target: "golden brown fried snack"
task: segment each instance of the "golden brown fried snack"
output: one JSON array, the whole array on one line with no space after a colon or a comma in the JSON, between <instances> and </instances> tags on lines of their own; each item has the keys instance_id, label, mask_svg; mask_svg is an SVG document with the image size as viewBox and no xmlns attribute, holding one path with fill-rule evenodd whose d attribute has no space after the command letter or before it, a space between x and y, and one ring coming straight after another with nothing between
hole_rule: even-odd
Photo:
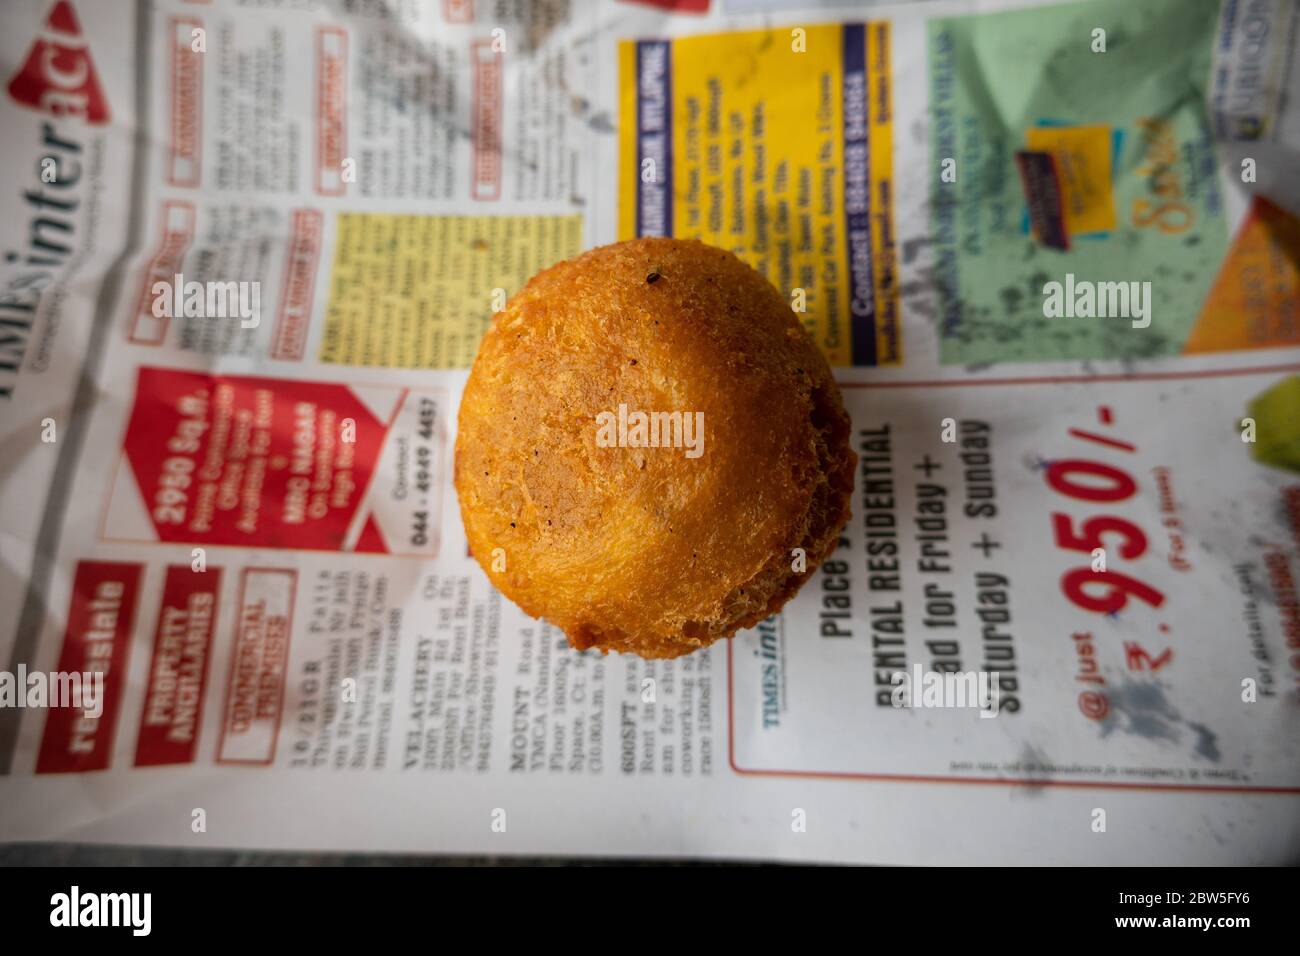
<instances>
[{"instance_id":1,"label":"golden brown fried snack","mask_svg":"<svg viewBox=\"0 0 1300 956\"><path fill-rule=\"evenodd\" d=\"M459 411L455 480L469 545L494 584L531 616L543 617L565 631L573 647L631 652L647 658L677 657L755 624L780 608L831 551L848 516L856 458L849 446L850 423L826 361L775 288L733 255L696 241L644 238L595 249L535 275L492 322L469 376ZM656 420L661 447L630 447L653 436L650 426L638 430L635 413L682 413L676 430L665 415ZM807 566L796 574L794 549L803 549ZM703 443L692 440L702 412Z\"/></svg>"}]
</instances>

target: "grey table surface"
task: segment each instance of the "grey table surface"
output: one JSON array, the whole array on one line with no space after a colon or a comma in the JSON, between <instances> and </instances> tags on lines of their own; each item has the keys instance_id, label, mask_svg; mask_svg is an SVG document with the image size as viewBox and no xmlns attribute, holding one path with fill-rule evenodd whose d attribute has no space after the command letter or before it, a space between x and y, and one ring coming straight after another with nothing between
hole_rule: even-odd
<instances>
[{"instance_id":1,"label":"grey table surface","mask_svg":"<svg viewBox=\"0 0 1300 956\"><path fill-rule=\"evenodd\" d=\"M199 850L180 848L149 848L59 843L28 843L0 846L0 867L33 866L276 866L309 867L366 866L543 866L655 866L659 865L746 866L771 865L751 862L679 860L614 859L593 857L514 857L417 854L302 853L234 850Z\"/></svg>"}]
</instances>

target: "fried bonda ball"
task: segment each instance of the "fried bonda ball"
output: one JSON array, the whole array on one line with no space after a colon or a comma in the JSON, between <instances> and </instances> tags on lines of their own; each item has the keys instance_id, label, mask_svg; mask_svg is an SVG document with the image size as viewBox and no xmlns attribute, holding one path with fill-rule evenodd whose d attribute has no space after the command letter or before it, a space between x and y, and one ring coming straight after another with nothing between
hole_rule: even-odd
<instances>
[{"instance_id":1,"label":"fried bonda ball","mask_svg":"<svg viewBox=\"0 0 1300 956\"><path fill-rule=\"evenodd\" d=\"M491 323L468 378L459 410L454 478L470 549L495 585L529 615L546 619L564 631L573 647L632 653L647 658L677 657L756 624L783 606L834 547L849 512L856 458L849 445L850 422L825 359L776 289L732 254L696 241L644 238L594 249L536 274Z\"/></svg>"}]
</instances>

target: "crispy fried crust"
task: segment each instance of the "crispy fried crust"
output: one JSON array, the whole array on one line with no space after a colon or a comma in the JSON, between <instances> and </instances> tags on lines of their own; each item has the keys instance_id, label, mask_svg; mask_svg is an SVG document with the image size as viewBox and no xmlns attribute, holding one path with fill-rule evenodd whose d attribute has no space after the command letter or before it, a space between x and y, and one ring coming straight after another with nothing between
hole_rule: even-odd
<instances>
[{"instance_id":1,"label":"crispy fried crust","mask_svg":"<svg viewBox=\"0 0 1300 956\"><path fill-rule=\"evenodd\" d=\"M639 239L592 250L537 274L493 321L470 373L459 411L454 478L470 547L495 585L526 612L561 627L575 648L595 647L653 658L677 657L755 624L781 607L831 551L848 516L856 458L849 446L849 421L825 359L775 289L734 255L695 241ZM597 415L616 412L621 402L630 411L704 413L703 453L690 459L680 447L600 447ZM796 547L806 554L806 571L791 572Z\"/></svg>"}]
</instances>

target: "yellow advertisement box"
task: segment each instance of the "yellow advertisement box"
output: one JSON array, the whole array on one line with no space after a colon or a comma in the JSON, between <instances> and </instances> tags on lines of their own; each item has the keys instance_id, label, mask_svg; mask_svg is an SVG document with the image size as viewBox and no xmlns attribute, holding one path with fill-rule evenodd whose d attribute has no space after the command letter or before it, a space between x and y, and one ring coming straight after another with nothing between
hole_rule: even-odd
<instances>
[{"instance_id":1,"label":"yellow advertisement box","mask_svg":"<svg viewBox=\"0 0 1300 956\"><path fill-rule=\"evenodd\" d=\"M520 289L533 273L582 250L582 216L435 216L347 213L338 215L329 297L319 355L322 362L372 367L448 369L470 367L495 308Z\"/></svg>"},{"instance_id":2,"label":"yellow advertisement box","mask_svg":"<svg viewBox=\"0 0 1300 956\"><path fill-rule=\"evenodd\" d=\"M620 46L620 238L661 235L698 239L734 252L774 283L834 365L897 365L903 361L896 270L892 167L892 109L890 24L879 22L736 32L666 40L624 41Z\"/></svg>"}]
</instances>

